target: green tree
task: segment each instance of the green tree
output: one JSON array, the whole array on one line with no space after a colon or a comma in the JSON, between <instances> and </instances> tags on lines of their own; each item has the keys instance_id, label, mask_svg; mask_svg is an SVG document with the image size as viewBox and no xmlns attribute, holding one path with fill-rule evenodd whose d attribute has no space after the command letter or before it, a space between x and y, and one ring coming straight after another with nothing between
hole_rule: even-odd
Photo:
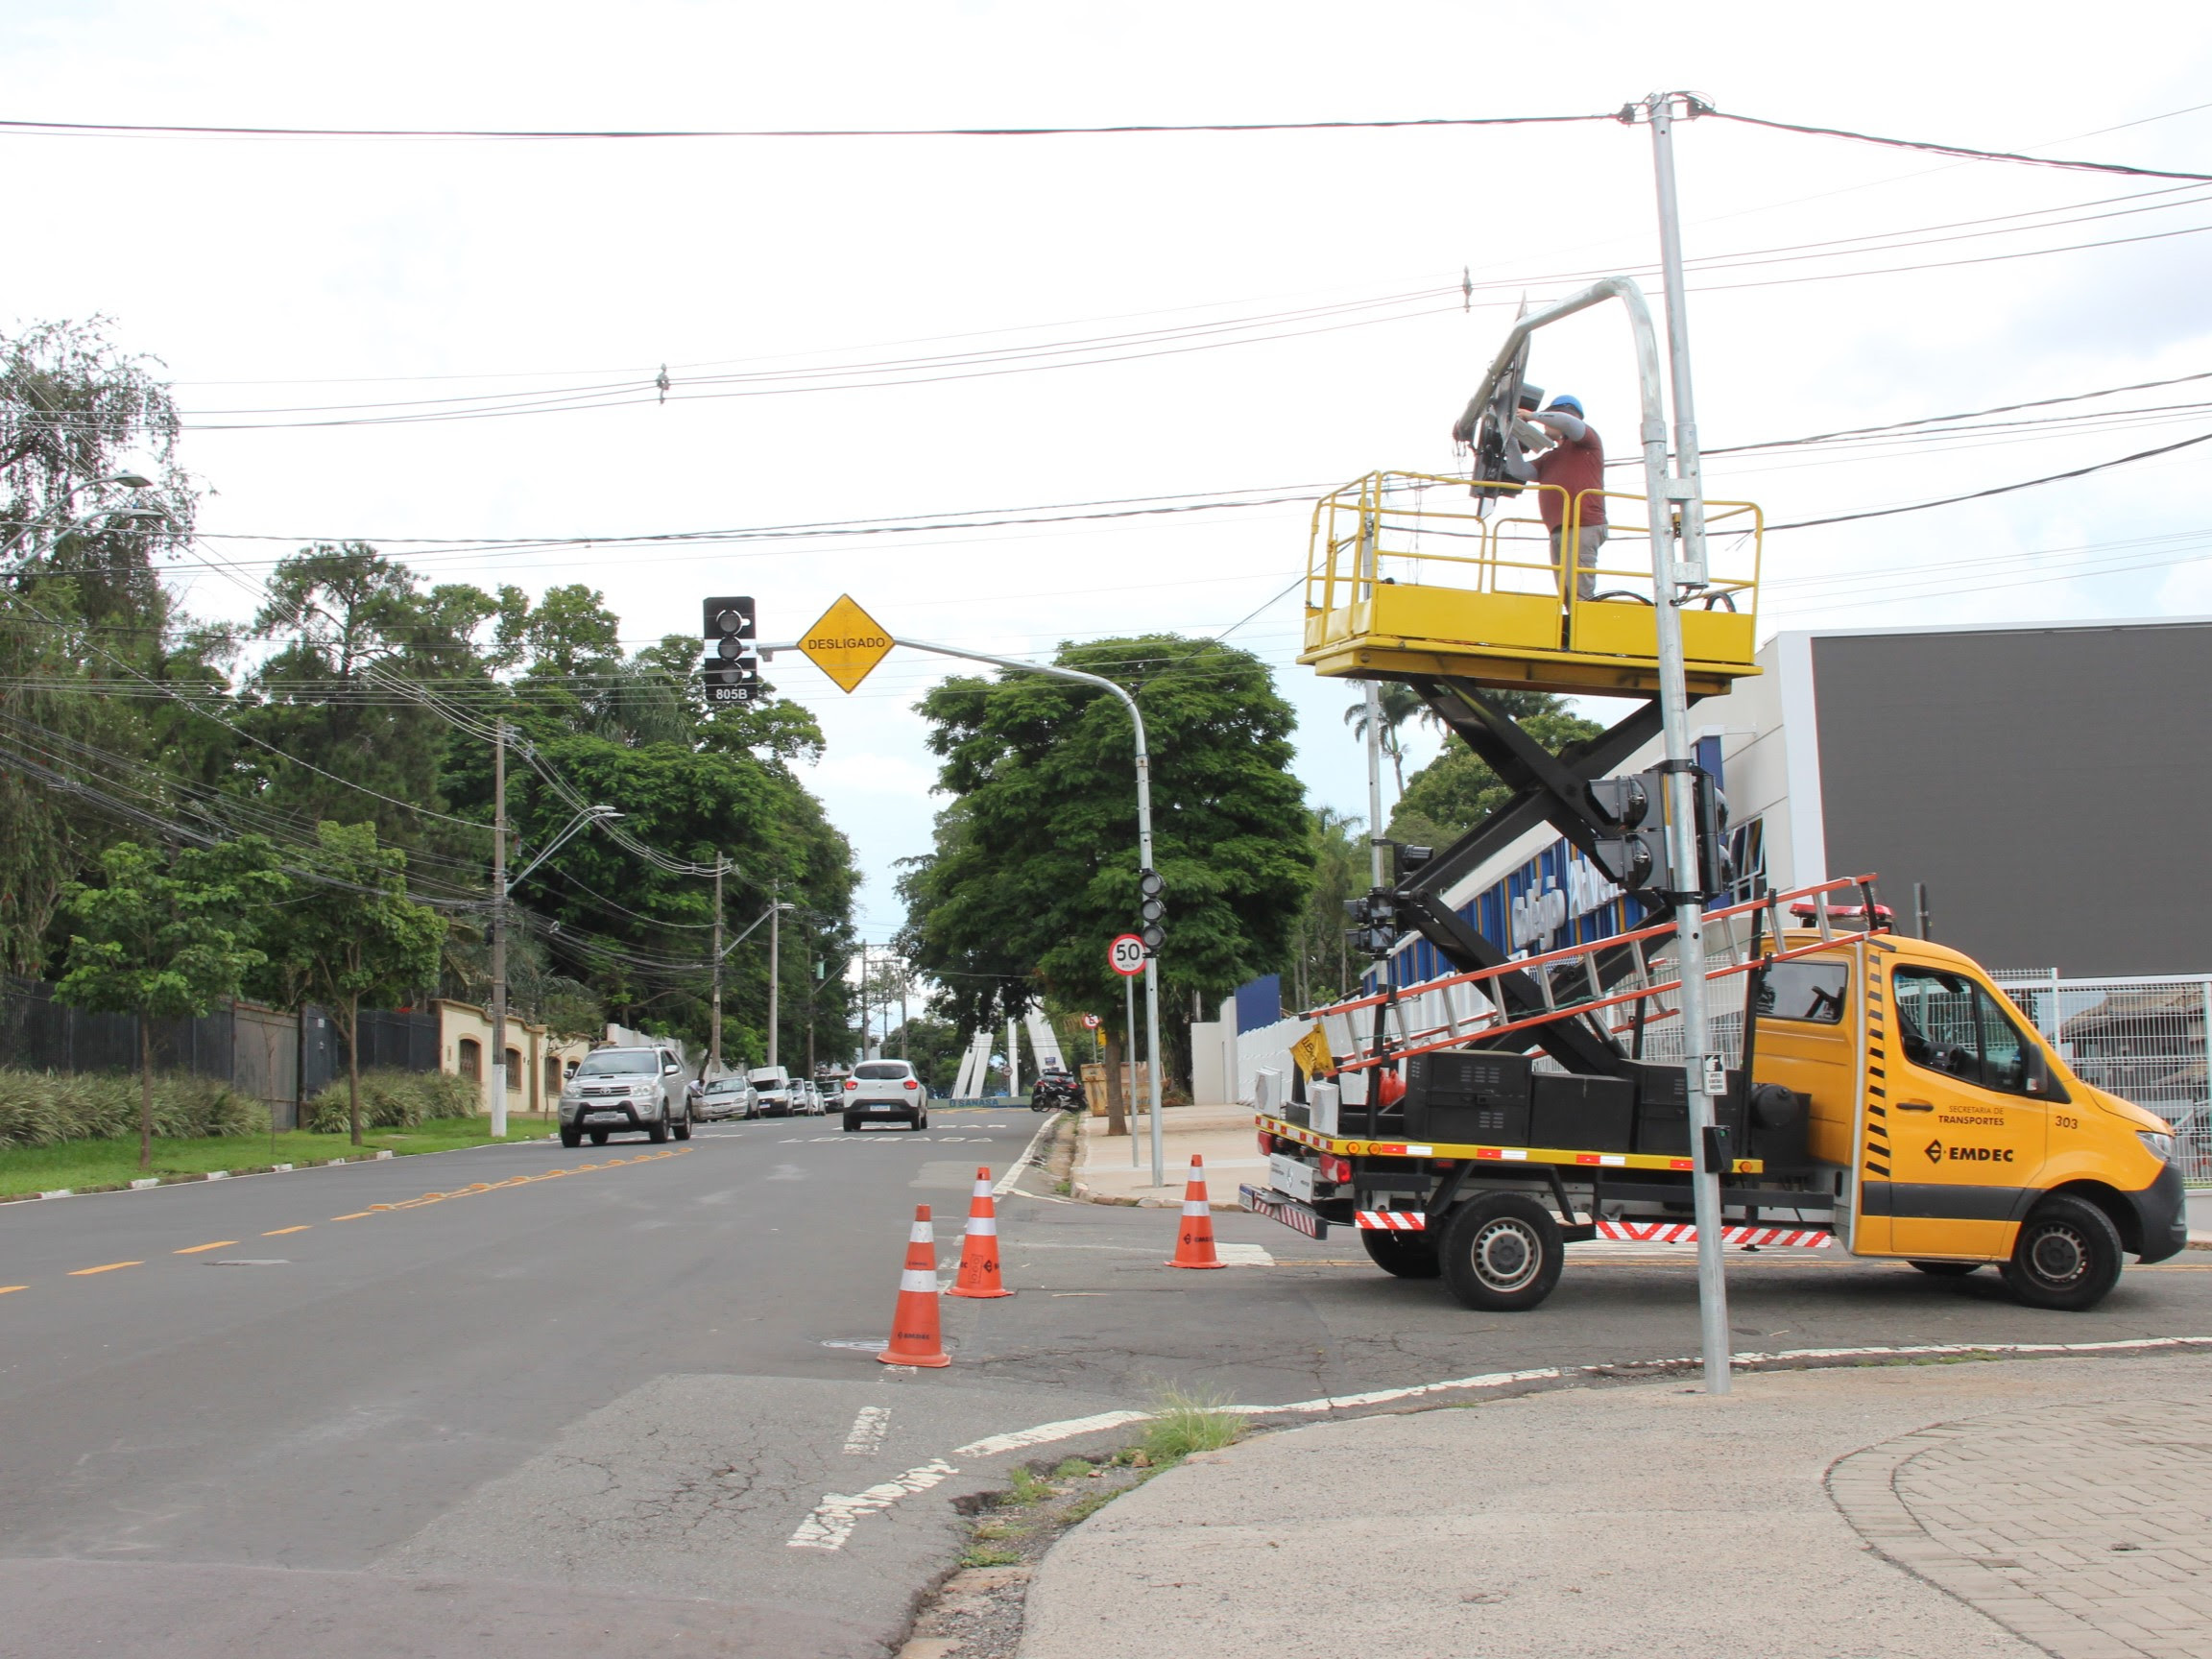
<instances>
[{"instance_id":1,"label":"green tree","mask_svg":"<svg viewBox=\"0 0 2212 1659\"><path fill-rule=\"evenodd\" d=\"M1455 736L1438 758L1415 774L1407 785L1389 821L1388 838L1443 849L1507 802L1512 792L1483 761ZM1603 729L1599 723L1570 712L1560 697L1538 692L1495 692L1514 719L1552 755L1560 754L1572 744L1595 738Z\"/></svg>"},{"instance_id":2,"label":"green tree","mask_svg":"<svg viewBox=\"0 0 2212 1659\"><path fill-rule=\"evenodd\" d=\"M1391 763L1399 796L1403 797L1407 786L1403 771L1404 729L1407 723L1438 727L1440 723L1431 709L1410 687L1400 682L1384 682L1379 686L1379 747ZM1345 709L1344 720L1362 742L1367 735L1367 708L1364 696Z\"/></svg>"},{"instance_id":3,"label":"green tree","mask_svg":"<svg viewBox=\"0 0 2212 1659\"><path fill-rule=\"evenodd\" d=\"M200 677L190 639L171 639L171 602L156 574L158 559L189 541L194 494L175 457L180 421L156 362L117 350L98 322L39 324L0 339L0 968L27 974L42 972L68 883L96 873L100 850L117 839L117 829L77 795L45 786L9 757L149 793L145 772L194 761L193 733L167 733L143 698L112 696L116 682ZM156 781L150 786L157 810L167 807Z\"/></svg>"},{"instance_id":4,"label":"green tree","mask_svg":"<svg viewBox=\"0 0 2212 1659\"><path fill-rule=\"evenodd\" d=\"M358 1029L361 1005L403 1001L436 983L446 925L437 912L408 898L404 878L406 856L402 850L380 845L373 823L319 823L316 846L298 854L303 875L268 933L269 958L255 990L275 1005L294 1010L310 1001L330 1009L349 1052L349 1123L352 1144L361 1145Z\"/></svg>"},{"instance_id":5,"label":"green tree","mask_svg":"<svg viewBox=\"0 0 2212 1659\"><path fill-rule=\"evenodd\" d=\"M153 1133L153 1022L204 1016L221 1000L237 995L245 978L267 959L254 946L252 912L271 903L285 890L285 879L274 871L267 842L243 840L204 850L186 849L168 854L132 841L115 844L101 858L106 881L100 888L72 882L63 902L74 925L57 995L72 1005L97 1011L133 1014L138 1021L141 1076L140 1169L150 1168Z\"/></svg>"},{"instance_id":6,"label":"green tree","mask_svg":"<svg viewBox=\"0 0 2212 1659\"><path fill-rule=\"evenodd\" d=\"M952 678L921 701L950 804L938 815L933 854L907 866L899 883L909 916L900 943L919 971L947 986L938 1009L964 1028L998 1021L1040 993L1063 1006L1094 1008L1119 1025L1120 985L1105 962L1108 941L1138 922L1133 733L1124 706L1099 689L1041 675L1008 672L996 679ZM1260 659L1207 641L1162 635L1062 645L1056 662L1114 679L1137 693L1149 735L1156 863L1166 884L1164 1005L1180 1009L1194 991L1212 998L1285 961L1310 879L1310 819L1291 773L1293 715Z\"/></svg>"},{"instance_id":7,"label":"green tree","mask_svg":"<svg viewBox=\"0 0 2212 1659\"><path fill-rule=\"evenodd\" d=\"M1355 978L1346 935L1350 923L1343 902L1368 891L1372 860L1361 819L1324 805L1314 809L1312 832L1312 883L1308 902L1299 920L1289 968L1293 1001L1301 1009L1349 992Z\"/></svg>"}]
</instances>

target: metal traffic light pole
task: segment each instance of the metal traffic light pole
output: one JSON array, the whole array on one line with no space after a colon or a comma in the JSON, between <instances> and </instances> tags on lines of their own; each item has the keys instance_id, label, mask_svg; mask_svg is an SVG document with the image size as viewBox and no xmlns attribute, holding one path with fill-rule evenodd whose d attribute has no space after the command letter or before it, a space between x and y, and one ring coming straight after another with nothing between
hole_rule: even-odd
<instances>
[{"instance_id":1,"label":"metal traffic light pole","mask_svg":"<svg viewBox=\"0 0 2212 1659\"><path fill-rule=\"evenodd\" d=\"M1129 692L1107 678L1056 665L1034 662L894 636L893 643L906 648L987 663L1006 669L1037 673L1094 685L1112 693L1124 705L1133 725L1141 873L1153 870L1153 846L1148 757L1144 725L1137 702ZM1146 1046L1149 1063L1149 1141L1153 1187L1165 1186L1163 1133L1161 1118L1163 1080L1159 1036L1159 990L1156 958L1148 950L1144 970ZM776 645L762 648L763 657L789 646Z\"/></svg>"},{"instance_id":2,"label":"metal traffic light pole","mask_svg":"<svg viewBox=\"0 0 2212 1659\"><path fill-rule=\"evenodd\" d=\"M1675 518L1653 517L1651 535L1663 738L1667 762L1669 855L1676 885L1698 886L1699 858L1680 607L1709 583L1701 479L1694 407L1671 134L1677 100L1693 117L1703 106L1687 93L1654 92L1642 106L1651 126L1674 432L1672 478L1651 478L1654 508L1663 494ZM1722 1207L1714 1152L1717 1102L1725 1092L1725 1070L1710 1040L1701 898L1676 904L1676 950L1692 1141L1704 1385L1710 1394L1729 1392L1731 1345L1722 1252ZM1645 432L1647 471L1654 442L1664 455L1664 433ZM1674 552L1675 525L1682 544L1679 565Z\"/></svg>"}]
</instances>

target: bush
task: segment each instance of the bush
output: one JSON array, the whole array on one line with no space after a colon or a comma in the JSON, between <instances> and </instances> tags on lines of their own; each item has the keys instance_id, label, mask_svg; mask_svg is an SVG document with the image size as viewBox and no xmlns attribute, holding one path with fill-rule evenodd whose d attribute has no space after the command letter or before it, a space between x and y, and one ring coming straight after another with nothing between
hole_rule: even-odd
<instances>
[{"instance_id":1,"label":"bush","mask_svg":"<svg viewBox=\"0 0 2212 1659\"><path fill-rule=\"evenodd\" d=\"M43 1146L80 1140L134 1136L139 1126L140 1080L136 1074L43 1072L0 1067L0 1146ZM244 1135L266 1131L269 1119L266 1104L217 1080L181 1072L157 1072L154 1080L154 1132L164 1140Z\"/></svg>"},{"instance_id":2,"label":"bush","mask_svg":"<svg viewBox=\"0 0 2212 1659\"><path fill-rule=\"evenodd\" d=\"M429 1119L469 1118L483 1110L477 1084L451 1073L372 1070L359 1077L363 1128L408 1128ZM347 1133L349 1127L349 1087L342 1077L306 1103L302 1113L303 1127L317 1133Z\"/></svg>"}]
</instances>

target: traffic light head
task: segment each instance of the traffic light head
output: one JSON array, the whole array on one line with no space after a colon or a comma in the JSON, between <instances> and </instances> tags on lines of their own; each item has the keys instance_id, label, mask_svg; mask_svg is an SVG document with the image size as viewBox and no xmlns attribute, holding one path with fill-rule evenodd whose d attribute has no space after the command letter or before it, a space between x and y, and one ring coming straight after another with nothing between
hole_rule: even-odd
<instances>
[{"instance_id":1,"label":"traffic light head","mask_svg":"<svg viewBox=\"0 0 2212 1659\"><path fill-rule=\"evenodd\" d=\"M756 606L752 596L719 596L703 600L703 636L709 644L703 669L708 700L715 705L747 702L760 687L759 657L756 648Z\"/></svg>"}]
</instances>

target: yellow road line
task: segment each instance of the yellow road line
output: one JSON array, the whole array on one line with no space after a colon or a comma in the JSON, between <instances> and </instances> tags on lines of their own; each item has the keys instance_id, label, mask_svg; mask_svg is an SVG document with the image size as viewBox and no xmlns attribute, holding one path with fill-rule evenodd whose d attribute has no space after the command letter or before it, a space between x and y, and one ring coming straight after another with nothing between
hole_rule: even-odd
<instances>
[{"instance_id":1,"label":"yellow road line","mask_svg":"<svg viewBox=\"0 0 2212 1659\"><path fill-rule=\"evenodd\" d=\"M235 1245L239 1240L221 1240L195 1246L175 1250L173 1254L182 1255L202 1253L209 1250Z\"/></svg>"},{"instance_id":2,"label":"yellow road line","mask_svg":"<svg viewBox=\"0 0 2212 1659\"><path fill-rule=\"evenodd\" d=\"M97 1274L143 1264L143 1262L128 1261L100 1265L71 1271L70 1276L84 1276Z\"/></svg>"},{"instance_id":3,"label":"yellow road line","mask_svg":"<svg viewBox=\"0 0 2212 1659\"><path fill-rule=\"evenodd\" d=\"M264 1233L262 1237L276 1237L287 1235L310 1229L311 1224L301 1224L294 1226L273 1230Z\"/></svg>"},{"instance_id":4,"label":"yellow road line","mask_svg":"<svg viewBox=\"0 0 2212 1659\"><path fill-rule=\"evenodd\" d=\"M12 1286L0 1286L0 1294L4 1294L26 1289L29 1286L18 1285Z\"/></svg>"},{"instance_id":5,"label":"yellow road line","mask_svg":"<svg viewBox=\"0 0 2212 1659\"><path fill-rule=\"evenodd\" d=\"M365 1211L332 1217L331 1221L340 1221L357 1218L362 1218L375 1213L374 1211Z\"/></svg>"}]
</instances>

